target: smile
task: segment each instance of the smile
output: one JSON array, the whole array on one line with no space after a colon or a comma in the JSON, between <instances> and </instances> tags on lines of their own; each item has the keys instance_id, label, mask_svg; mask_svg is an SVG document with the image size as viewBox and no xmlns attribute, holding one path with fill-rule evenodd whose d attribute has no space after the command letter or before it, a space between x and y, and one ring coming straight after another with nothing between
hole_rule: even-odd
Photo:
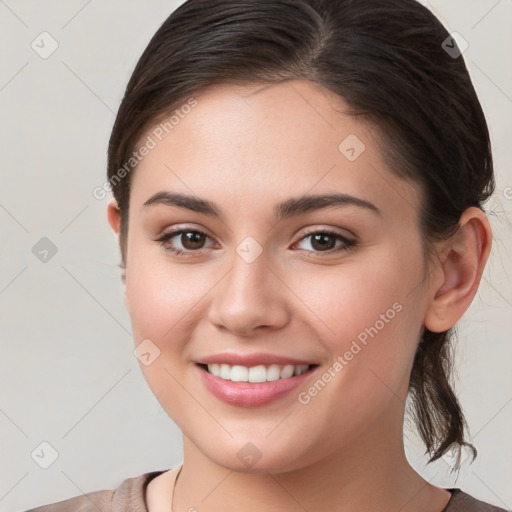
<instances>
[{"instance_id":1,"label":"smile","mask_svg":"<svg viewBox=\"0 0 512 512\"><path fill-rule=\"evenodd\" d=\"M222 379L237 382L245 382L258 383L270 381L274 381L300 375L308 370L313 365L280 365L274 364L266 366L262 365L248 367L240 365L218 364L207 364L207 371L213 375Z\"/></svg>"},{"instance_id":2,"label":"smile","mask_svg":"<svg viewBox=\"0 0 512 512\"><path fill-rule=\"evenodd\" d=\"M319 369L319 364L283 365L272 364L267 366L263 365L248 367L240 365L231 365L222 363L196 364L195 366L199 372L199 376L206 389L216 398L230 405L249 408L261 406L285 397L293 395L292 391L304 386L306 381Z\"/></svg>"}]
</instances>

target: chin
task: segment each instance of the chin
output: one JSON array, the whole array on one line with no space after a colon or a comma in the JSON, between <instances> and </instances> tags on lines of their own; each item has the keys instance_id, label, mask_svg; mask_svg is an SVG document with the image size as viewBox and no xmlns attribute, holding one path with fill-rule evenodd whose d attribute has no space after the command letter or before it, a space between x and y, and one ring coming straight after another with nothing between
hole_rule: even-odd
<instances>
[{"instance_id":1,"label":"chin","mask_svg":"<svg viewBox=\"0 0 512 512\"><path fill-rule=\"evenodd\" d=\"M263 436L254 436L252 442L247 434L242 441L232 437L225 443L219 443L218 437L216 445L212 451L213 442L205 446L198 446L204 455L214 463L227 469L241 473L254 474L260 474L271 473L275 474L284 473L299 469L315 462L311 456L304 452L298 452L297 446L305 446L300 442L294 442L293 437L287 437L287 442L280 446L276 443L280 440ZM316 454L316 449L310 451ZM203 439L201 444L205 444Z\"/></svg>"}]
</instances>

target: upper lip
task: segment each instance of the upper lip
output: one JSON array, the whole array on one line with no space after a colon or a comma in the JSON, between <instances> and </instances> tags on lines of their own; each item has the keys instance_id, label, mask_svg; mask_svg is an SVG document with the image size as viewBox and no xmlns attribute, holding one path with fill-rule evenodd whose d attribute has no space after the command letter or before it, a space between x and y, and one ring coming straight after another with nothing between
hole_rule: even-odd
<instances>
[{"instance_id":1,"label":"upper lip","mask_svg":"<svg viewBox=\"0 0 512 512\"><path fill-rule=\"evenodd\" d=\"M239 365L249 367L261 365L270 365L274 364L279 365L310 365L317 364L312 362L269 353L238 354L229 352L206 356L196 361L199 364L220 364Z\"/></svg>"}]
</instances>

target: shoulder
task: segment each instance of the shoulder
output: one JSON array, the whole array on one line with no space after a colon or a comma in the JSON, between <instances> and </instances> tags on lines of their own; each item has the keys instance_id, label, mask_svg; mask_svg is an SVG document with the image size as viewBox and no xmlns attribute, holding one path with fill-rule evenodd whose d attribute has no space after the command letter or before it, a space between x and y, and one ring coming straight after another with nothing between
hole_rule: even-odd
<instances>
[{"instance_id":1,"label":"shoulder","mask_svg":"<svg viewBox=\"0 0 512 512\"><path fill-rule=\"evenodd\" d=\"M154 471L123 480L119 486L114 489L94 491L57 502L28 510L25 512L98 512L100 509L102 512L145 511L145 490L149 482L164 471Z\"/></svg>"},{"instance_id":2,"label":"shoulder","mask_svg":"<svg viewBox=\"0 0 512 512\"><path fill-rule=\"evenodd\" d=\"M442 512L508 512L507 510L485 502L479 500L459 489L449 489L452 494L452 497L447 506Z\"/></svg>"},{"instance_id":3,"label":"shoulder","mask_svg":"<svg viewBox=\"0 0 512 512\"><path fill-rule=\"evenodd\" d=\"M110 512L112 504L113 496L115 492L114 490L102 490L88 493L51 504L46 505L31 509L26 512L82 512L99 511Z\"/></svg>"}]
</instances>

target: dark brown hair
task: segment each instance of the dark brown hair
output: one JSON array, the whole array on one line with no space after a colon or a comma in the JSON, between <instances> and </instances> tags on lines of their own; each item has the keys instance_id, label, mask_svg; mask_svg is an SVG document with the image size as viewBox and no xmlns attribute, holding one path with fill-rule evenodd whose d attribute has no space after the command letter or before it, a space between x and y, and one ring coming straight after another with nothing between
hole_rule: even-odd
<instances>
[{"instance_id":1,"label":"dark brown hair","mask_svg":"<svg viewBox=\"0 0 512 512\"><path fill-rule=\"evenodd\" d=\"M376 129L384 157L393 173L418 184L421 191L420 217L427 257L434 241L448 238L456 232L462 211L471 206L482 207L495 188L489 135L486 121L464 62L448 32L432 13L414 0L188 0L170 15L154 35L137 64L130 79L113 128L108 149L108 178L121 213L121 266L125 267L131 173L125 171L121 180L118 171L127 164L141 138L148 130L193 95L214 84L227 83L237 84L274 83L297 79L305 79L322 85L340 96L350 108L350 114L360 116ZM413 363L409 389L413 405L413 416L432 461L440 457L453 442L473 448L465 439L465 419L451 384L451 330L437 334L425 329Z\"/></svg>"}]
</instances>

